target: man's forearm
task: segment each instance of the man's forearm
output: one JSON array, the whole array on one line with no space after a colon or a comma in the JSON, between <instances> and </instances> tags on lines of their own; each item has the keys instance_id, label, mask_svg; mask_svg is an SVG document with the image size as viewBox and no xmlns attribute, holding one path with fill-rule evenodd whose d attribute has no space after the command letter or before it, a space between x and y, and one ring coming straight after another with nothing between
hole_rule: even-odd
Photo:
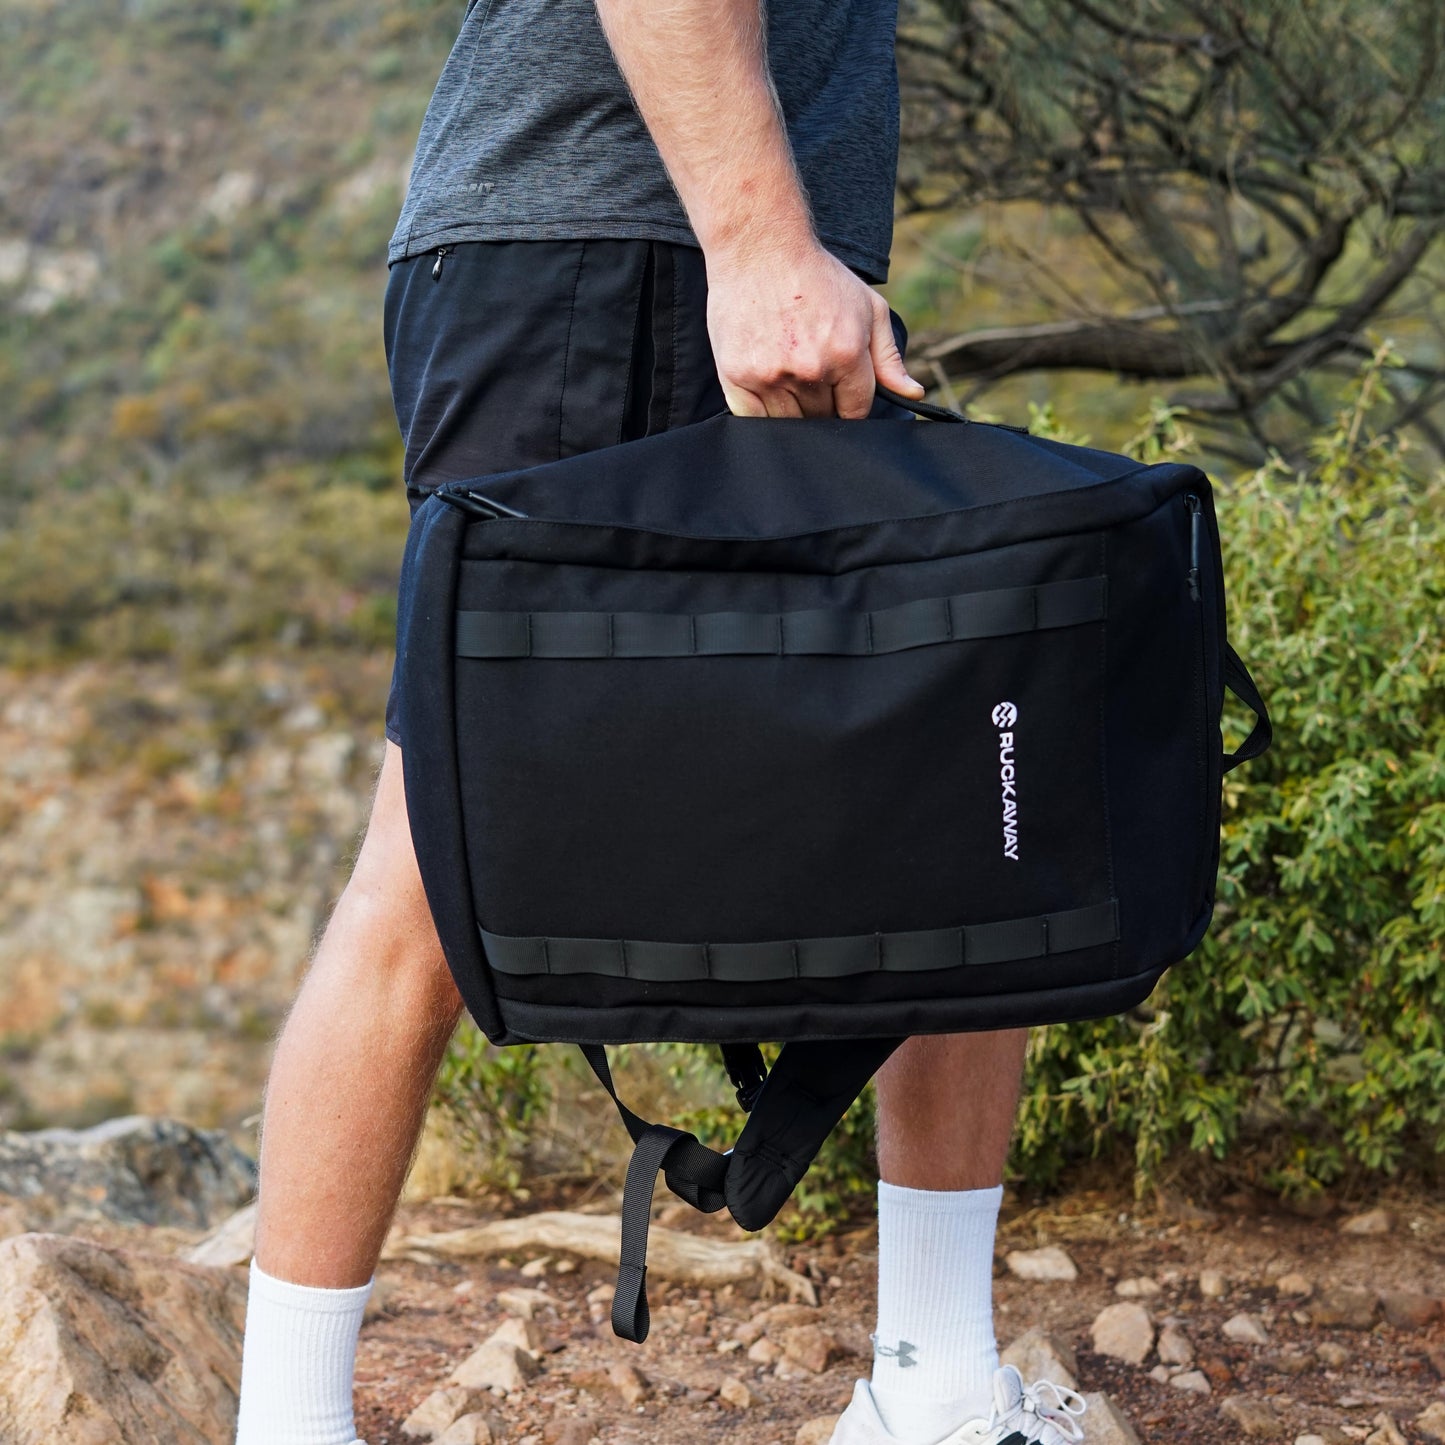
<instances>
[{"instance_id":1,"label":"man's forearm","mask_svg":"<svg viewBox=\"0 0 1445 1445\"><path fill-rule=\"evenodd\" d=\"M759 0L597 0L598 15L614 54L706 254L722 257L742 248L792 248L816 244L806 198L795 169L768 72Z\"/></svg>"}]
</instances>

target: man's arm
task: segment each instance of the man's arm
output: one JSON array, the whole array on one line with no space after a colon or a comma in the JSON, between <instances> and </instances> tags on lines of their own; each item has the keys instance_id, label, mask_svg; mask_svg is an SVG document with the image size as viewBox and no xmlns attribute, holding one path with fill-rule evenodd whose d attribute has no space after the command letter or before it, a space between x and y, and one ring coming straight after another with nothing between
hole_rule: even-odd
<instances>
[{"instance_id":1,"label":"man's arm","mask_svg":"<svg viewBox=\"0 0 1445 1445\"><path fill-rule=\"evenodd\" d=\"M759 0L596 0L603 29L705 253L709 281L708 326L723 390L733 413L758 416L867 415L876 379L895 390L918 398L925 389L909 377L897 352L883 298L819 244L794 164L768 70Z\"/></svg>"}]
</instances>

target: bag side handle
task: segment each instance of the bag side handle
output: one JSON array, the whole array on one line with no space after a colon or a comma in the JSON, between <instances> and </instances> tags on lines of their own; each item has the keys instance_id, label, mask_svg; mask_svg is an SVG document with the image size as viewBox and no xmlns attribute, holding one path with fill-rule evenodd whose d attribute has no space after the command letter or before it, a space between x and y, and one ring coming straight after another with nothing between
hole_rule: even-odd
<instances>
[{"instance_id":1,"label":"bag side handle","mask_svg":"<svg viewBox=\"0 0 1445 1445\"><path fill-rule=\"evenodd\" d=\"M1245 762L1262 755L1271 746L1273 733L1266 705L1246 666L1233 647L1226 643L1223 667L1223 679L1226 687L1255 714L1255 725L1249 734L1235 751L1224 755L1224 773L1228 772Z\"/></svg>"}]
</instances>

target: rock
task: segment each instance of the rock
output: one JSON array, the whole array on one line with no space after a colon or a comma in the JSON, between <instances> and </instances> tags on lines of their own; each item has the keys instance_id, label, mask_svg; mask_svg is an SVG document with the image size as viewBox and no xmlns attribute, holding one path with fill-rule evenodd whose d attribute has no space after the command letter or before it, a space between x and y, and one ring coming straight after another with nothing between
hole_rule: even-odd
<instances>
[{"instance_id":1,"label":"rock","mask_svg":"<svg viewBox=\"0 0 1445 1445\"><path fill-rule=\"evenodd\" d=\"M1162 1288L1157 1281L1149 1277L1137 1277L1120 1280L1115 1286L1115 1294L1124 1299L1134 1299L1151 1298L1157 1296L1162 1292Z\"/></svg>"},{"instance_id":2,"label":"rock","mask_svg":"<svg viewBox=\"0 0 1445 1445\"><path fill-rule=\"evenodd\" d=\"M1313 1445L1354 1445L1355 1436L1351 1436L1339 1427L1327 1424L1318 1427L1308 1434L1297 1437L1295 1445L1300 1445L1301 1441L1313 1442Z\"/></svg>"},{"instance_id":3,"label":"rock","mask_svg":"<svg viewBox=\"0 0 1445 1445\"><path fill-rule=\"evenodd\" d=\"M520 1268L519 1273L523 1278L533 1279L544 1276L551 1261L549 1256L543 1256L529 1261Z\"/></svg>"},{"instance_id":4,"label":"rock","mask_svg":"<svg viewBox=\"0 0 1445 1445\"><path fill-rule=\"evenodd\" d=\"M234 1436L247 1282L236 1272L210 1269L52 1235L21 1234L0 1245L0 1438L7 1445L109 1445L116 1441L229 1440Z\"/></svg>"},{"instance_id":5,"label":"rock","mask_svg":"<svg viewBox=\"0 0 1445 1445\"><path fill-rule=\"evenodd\" d=\"M755 1318L741 1322L733 1328L731 1338L741 1345L750 1346L763 1336L765 1326L762 1322Z\"/></svg>"},{"instance_id":6,"label":"rock","mask_svg":"<svg viewBox=\"0 0 1445 1445\"><path fill-rule=\"evenodd\" d=\"M1292 1272L1284 1275L1275 1281L1275 1291L1280 1295L1308 1298L1314 1294L1314 1285L1304 1274Z\"/></svg>"},{"instance_id":7,"label":"rock","mask_svg":"<svg viewBox=\"0 0 1445 1445\"><path fill-rule=\"evenodd\" d=\"M837 1423L838 1415L811 1418L798 1428L795 1438L795 1445L828 1445Z\"/></svg>"},{"instance_id":8,"label":"rock","mask_svg":"<svg viewBox=\"0 0 1445 1445\"><path fill-rule=\"evenodd\" d=\"M1201 1295L1205 1298L1221 1298L1226 1291L1227 1283L1224 1275L1216 1269L1208 1268L1200 1272L1198 1282Z\"/></svg>"},{"instance_id":9,"label":"rock","mask_svg":"<svg viewBox=\"0 0 1445 1445\"><path fill-rule=\"evenodd\" d=\"M1315 1348L1316 1357L1328 1368L1339 1369L1347 1365L1352 1357L1350 1350L1334 1341L1325 1341L1318 1344Z\"/></svg>"},{"instance_id":10,"label":"rock","mask_svg":"<svg viewBox=\"0 0 1445 1445\"><path fill-rule=\"evenodd\" d=\"M1282 1353L1262 1356L1262 1363L1269 1369L1277 1373L1293 1376L1297 1376L1310 1372L1315 1362L1307 1355L1301 1354Z\"/></svg>"},{"instance_id":11,"label":"rock","mask_svg":"<svg viewBox=\"0 0 1445 1445\"><path fill-rule=\"evenodd\" d=\"M1067 1341L1039 1326L1033 1326L1015 1339L1000 1355L1000 1363L1014 1365L1026 1382L1045 1379L1066 1388L1077 1388L1078 1365L1074 1351Z\"/></svg>"},{"instance_id":12,"label":"rock","mask_svg":"<svg viewBox=\"0 0 1445 1445\"><path fill-rule=\"evenodd\" d=\"M785 1357L812 1374L821 1374L841 1354L836 1337L815 1324L795 1325L782 1331L780 1342Z\"/></svg>"},{"instance_id":13,"label":"rock","mask_svg":"<svg viewBox=\"0 0 1445 1445\"><path fill-rule=\"evenodd\" d=\"M724 1403L737 1410L747 1410L753 1405L753 1396L747 1384L741 1380L733 1377L726 1377L717 1391L718 1398Z\"/></svg>"},{"instance_id":14,"label":"rock","mask_svg":"<svg viewBox=\"0 0 1445 1445\"><path fill-rule=\"evenodd\" d=\"M486 1415L479 1412L470 1412L456 1419L437 1439L437 1445L493 1445L497 1438Z\"/></svg>"},{"instance_id":15,"label":"rock","mask_svg":"<svg viewBox=\"0 0 1445 1445\"><path fill-rule=\"evenodd\" d=\"M1342 1286L1322 1290L1309 1306L1308 1314L1312 1323L1319 1326L1367 1330L1373 1327L1378 1302L1376 1294L1371 1290Z\"/></svg>"},{"instance_id":16,"label":"rock","mask_svg":"<svg viewBox=\"0 0 1445 1445\"><path fill-rule=\"evenodd\" d=\"M598 1427L596 1422L585 1416L569 1416L552 1421L544 1429L542 1436L542 1445L590 1445L596 1437Z\"/></svg>"},{"instance_id":17,"label":"rock","mask_svg":"<svg viewBox=\"0 0 1445 1445\"><path fill-rule=\"evenodd\" d=\"M1393 1417L1386 1413L1380 1413L1373 1422L1377 1428L1366 1437L1365 1445L1408 1445L1407 1441Z\"/></svg>"},{"instance_id":18,"label":"rock","mask_svg":"<svg viewBox=\"0 0 1445 1445\"><path fill-rule=\"evenodd\" d=\"M1305 1434L1296 1437L1294 1445L1326 1445L1325 1437L1315 1434Z\"/></svg>"},{"instance_id":19,"label":"rock","mask_svg":"<svg viewBox=\"0 0 1445 1445\"><path fill-rule=\"evenodd\" d=\"M1220 1415L1238 1426L1247 1437L1269 1438L1280 1434L1285 1426L1276 1409L1266 1401L1245 1395L1235 1395L1225 1399L1219 1406Z\"/></svg>"},{"instance_id":20,"label":"rock","mask_svg":"<svg viewBox=\"0 0 1445 1445\"><path fill-rule=\"evenodd\" d=\"M1195 1355L1194 1347L1186 1333L1177 1324L1165 1324L1159 1334L1157 1345L1158 1358L1163 1363L1171 1365L1189 1366L1193 1364Z\"/></svg>"},{"instance_id":21,"label":"rock","mask_svg":"<svg viewBox=\"0 0 1445 1445\"><path fill-rule=\"evenodd\" d=\"M520 1392L539 1369L530 1353L511 1342L488 1340L456 1367L448 1378L449 1383L466 1386L475 1389L498 1389L508 1394Z\"/></svg>"},{"instance_id":22,"label":"rock","mask_svg":"<svg viewBox=\"0 0 1445 1445\"><path fill-rule=\"evenodd\" d=\"M1084 1396L1088 1408L1079 1423L1083 1430L1084 1445L1140 1445L1139 1437L1124 1414L1108 1395L1096 1392Z\"/></svg>"},{"instance_id":23,"label":"rock","mask_svg":"<svg viewBox=\"0 0 1445 1445\"><path fill-rule=\"evenodd\" d=\"M747 1324L758 1326L761 1331L770 1333L803 1324L820 1324L825 1317L822 1309L798 1303L784 1303L764 1309L751 1317Z\"/></svg>"},{"instance_id":24,"label":"rock","mask_svg":"<svg viewBox=\"0 0 1445 1445\"><path fill-rule=\"evenodd\" d=\"M1011 1274L1021 1279L1040 1282L1072 1282L1078 1278L1078 1269L1071 1257L1062 1249L1055 1246L1025 1251L1012 1251L1006 1255L1005 1263Z\"/></svg>"},{"instance_id":25,"label":"rock","mask_svg":"<svg viewBox=\"0 0 1445 1445\"><path fill-rule=\"evenodd\" d=\"M1429 1405L1416 1419L1415 1424L1428 1439L1445 1442L1445 1403L1437 1401Z\"/></svg>"},{"instance_id":26,"label":"rock","mask_svg":"<svg viewBox=\"0 0 1445 1445\"><path fill-rule=\"evenodd\" d=\"M781 1357L783 1352L778 1344L764 1336L753 1343L748 1349L747 1358L754 1363L765 1367L776 1363Z\"/></svg>"},{"instance_id":27,"label":"rock","mask_svg":"<svg viewBox=\"0 0 1445 1445\"><path fill-rule=\"evenodd\" d=\"M1169 1383L1174 1388L1206 1396L1212 1394L1212 1387L1207 1376L1202 1371L1190 1370L1173 1376Z\"/></svg>"},{"instance_id":28,"label":"rock","mask_svg":"<svg viewBox=\"0 0 1445 1445\"><path fill-rule=\"evenodd\" d=\"M531 1321L539 1309L551 1307L554 1303L550 1296L541 1290L516 1286L499 1292L494 1300L498 1306L509 1313ZM605 1299L609 1309L615 1287L609 1285L604 1287L606 1291ZM594 1303L594 1296L601 1297L597 1289L587 1295L588 1304Z\"/></svg>"},{"instance_id":29,"label":"rock","mask_svg":"<svg viewBox=\"0 0 1445 1445\"><path fill-rule=\"evenodd\" d=\"M82 1130L57 1129L0 1133L0 1196L11 1195L51 1229L71 1229L76 1223L100 1220L209 1230L255 1195L256 1165L221 1132L201 1130L175 1120L128 1115Z\"/></svg>"},{"instance_id":30,"label":"rock","mask_svg":"<svg viewBox=\"0 0 1445 1445\"><path fill-rule=\"evenodd\" d=\"M257 1206L253 1201L232 1213L217 1226L200 1242L184 1252L181 1257L191 1263L216 1267L233 1267L247 1264L252 1257Z\"/></svg>"},{"instance_id":31,"label":"rock","mask_svg":"<svg viewBox=\"0 0 1445 1445\"><path fill-rule=\"evenodd\" d=\"M1124 1302L1106 1307L1096 1317L1092 1326L1093 1345L1096 1352L1136 1365L1142 1364L1147 1357L1154 1343L1154 1329L1147 1311L1138 1303Z\"/></svg>"},{"instance_id":32,"label":"rock","mask_svg":"<svg viewBox=\"0 0 1445 1445\"><path fill-rule=\"evenodd\" d=\"M1237 1343L1260 1345L1268 1343L1269 1336L1260 1321L1253 1315L1247 1312L1240 1312L1228 1319L1220 1329L1224 1337Z\"/></svg>"},{"instance_id":33,"label":"rock","mask_svg":"<svg viewBox=\"0 0 1445 1445\"><path fill-rule=\"evenodd\" d=\"M651 1386L631 1364L624 1362L617 1362L610 1366L607 1373L608 1381L612 1388L616 1390L628 1407L634 1409L651 1395Z\"/></svg>"},{"instance_id":34,"label":"rock","mask_svg":"<svg viewBox=\"0 0 1445 1445\"><path fill-rule=\"evenodd\" d=\"M1393 1291L1383 1293L1381 1298L1385 1319L1394 1327L1402 1330L1415 1331L1427 1327L1440 1312L1440 1302L1431 1296L1415 1292Z\"/></svg>"},{"instance_id":35,"label":"rock","mask_svg":"<svg viewBox=\"0 0 1445 1445\"><path fill-rule=\"evenodd\" d=\"M1394 1218L1390 1212L1380 1207L1358 1215L1348 1217L1341 1221L1339 1228L1341 1233L1360 1236L1376 1236L1388 1234L1394 1229Z\"/></svg>"},{"instance_id":36,"label":"rock","mask_svg":"<svg viewBox=\"0 0 1445 1445\"><path fill-rule=\"evenodd\" d=\"M484 1397L481 1392L462 1386L448 1386L430 1393L404 1420L401 1427L402 1434L410 1439L431 1440L440 1435L456 1420L475 1409Z\"/></svg>"},{"instance_id":37,"label":"rock","mask_svg":"<svg viewBox=\"0 0 1445 1445\"><path fill-rule=\"evenodd\" d=\"M363 1323L370 1323L392 1311L400 1294L401 1286L398 1280L388 1277L379 1277L374 1280L371 1292L367 1299L363 1313Z\"/></svg>"},{"instance_id":38,"label":"rock","mask_svg":"<svg viewBox=\"0 0 1445 1445\"><path fill-rule=\"evenodd\" d=\"M545 1350L545 1338L539 1326L530 1317L516 1316L507 1320L483 1341L483 1345L492 1344L513 1344L535 1358Z\"/></svg>"},{"instance_id":39,"label":"rock","mask_svg":"<svg viewBox=\"0 0 1445 1445\"><path fill-rule=\"evenodd\" d=\"M1148 1372L1150 1378L1161 1384L1168 1384L1175 1375L1176 1371L1161 1363L1154 1366Z\"/></svg>"}]
</instances>

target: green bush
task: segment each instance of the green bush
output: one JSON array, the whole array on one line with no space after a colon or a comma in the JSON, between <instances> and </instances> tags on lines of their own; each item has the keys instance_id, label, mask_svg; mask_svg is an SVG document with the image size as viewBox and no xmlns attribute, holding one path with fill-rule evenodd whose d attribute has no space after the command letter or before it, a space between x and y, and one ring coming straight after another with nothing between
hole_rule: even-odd
<instances>
[{"instance_id":1,"label":"green bush","mask_svg":"<svg viewBox=\"0 0 1445 1445\"><path fill-rule=\"evenodd\" d=\"M1395 439L1370 436L1368 422L1387 352L1365 371L1356 402L1318 446L1307 476L1269 467L1219 491L1233 640L1254 669L1276 725L1274 750L1227 780L1217 912L1210 936L1134 1016L1037 1032L1032 1041L1030 1079L1016 1142L1015 1168L1027 1181L1053 1181L1083 1145L1097 1154L1131 1148L1139 1186L1160 1180L1168 1164L1193 1151L1286 1195L1304 1195L1345 1178L1437 1166L1445 1143L1445 663L1440 633L1445 587L1445 475L1419 476Z\"/></svg>"}]
</instances>

